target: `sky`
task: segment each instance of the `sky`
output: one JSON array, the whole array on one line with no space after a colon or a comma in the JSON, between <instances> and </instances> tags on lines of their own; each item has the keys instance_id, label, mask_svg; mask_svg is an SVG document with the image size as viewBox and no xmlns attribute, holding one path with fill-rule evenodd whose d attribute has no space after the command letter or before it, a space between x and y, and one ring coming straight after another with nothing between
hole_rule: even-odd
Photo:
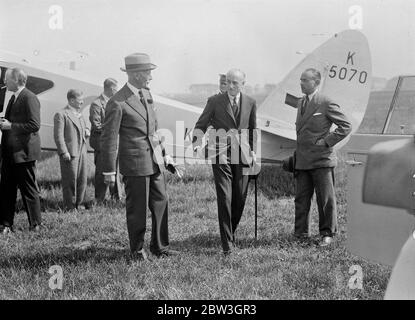
<instances>
[{"instance_id":1,"label":"sky","mask_svg":"<svg viewBox=\"0 0 415 320\"><path fill-rule=\"evenodd\" d=\"M113 77L124 82L126 78L119 68L124 65L124 56L138 51L148 53L158 68L153 71L152 90L157 93L185 92L192 83L217 83L219 73L224 73L232 68L239 68L246 72L248 85L277 83L309 53L338 32L351 28L358 28L367 36L372 56L373 74L380 77L390 78L399 74L415 74L415 1L408 0L240 0L86 0L0 0L0 48L20 55L33 63L40 61L66 67L70 60L78 59L78 70L100 78ZM357 17L353 6L360 8L361 18Z\"/></svg>"}]
</instances>

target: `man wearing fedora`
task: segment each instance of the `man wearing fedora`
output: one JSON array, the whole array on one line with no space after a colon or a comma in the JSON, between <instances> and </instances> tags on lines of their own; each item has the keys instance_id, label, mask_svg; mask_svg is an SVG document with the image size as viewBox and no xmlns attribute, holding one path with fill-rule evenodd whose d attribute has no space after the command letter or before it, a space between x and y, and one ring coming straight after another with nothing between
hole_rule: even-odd
<instances>
[{"instance_id":1,"label":"man wearing fedora","mask_svg":"<svg viewBox=\"0 0 415 320\"><path fill-rule=\"evenodd\" d=\"M107 103L101 138L101 148L102 152L104 181L111 186L115 183L117 154L119 158L119 169L124 178L126 197L126 204L127 226L131 252L133 259L144 260L151 260L144 249L144 237L146 229L146 219L147 205L151 212L152 228L150 250L156 257L170 256L179 253L169 248L168 229L168 199L164 174L166 165L175 166L172 158L165 154L164 148L156 132L157 128L157 118L148 85L152 79L151 70L155 69L157 65L152 64L148 55L143 53L135 53L125 57L125 68L120 69L127 73L128 81Z\"/></svg>"}]
</instances>

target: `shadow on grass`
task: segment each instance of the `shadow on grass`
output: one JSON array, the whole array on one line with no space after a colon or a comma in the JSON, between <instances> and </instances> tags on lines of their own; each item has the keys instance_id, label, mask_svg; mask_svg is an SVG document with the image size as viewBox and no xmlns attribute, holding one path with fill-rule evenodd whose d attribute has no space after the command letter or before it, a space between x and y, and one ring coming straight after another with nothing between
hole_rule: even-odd
<instances>
[{"instance_id":1,"label":"shadow on grass","mask_svg":"<svg viewBox=\"0 0 415 320\"><path fill-rule=\"evenodd\" d=\"M92 247L83 250L63 247L65 248L60 248L56 251L51 253L36 253L31 255L29 254L23 257L20 255L8 256L5 258L0 259L0 268L16 270L16 268L48 268L53 265L67 266L80 264L86 262L93 262L97 263L102 262L124 261L128 261L129 257L129 250L127 249L104 248L98 247Z\"/></svg>"},{"instance_id":2,"label":"shadow on grass","mask_svg":"<svg viewBox=\"0 0 415 320\"><path fill-rule=\"evenodd\" d=\"M40 189L51 190L55 189L63 187L62 186L62 181L57 179L53 179L43 178L42 179L38 179L37 182ZM90 177L90 175L87 179L87 186L94 186L94 177Z\"/></svg>"},{"instance_id":3,"label":"shadow on grass","mask_svg":"<svg viewBox=\"0 0 415 320\"><path fill-rule=\"evenodd\" d=\"M190 253L194 255L215 255L222 250L220 235L219 234L205 233L201 233L187 238L183 240L175 241L171 241L170 246L174 249L181 251ZM257 240L250 238L239 238L237 235L236 244L239 249L244 249L267 248L272 247L273 249L288 248L294 246L303 245L301 246L313 245L312 242L301 244L293 239L292 235L287 233L288 234L281 234L276 238L271 239L269 238L261 238Z\"/></svg>"}]
</instances>

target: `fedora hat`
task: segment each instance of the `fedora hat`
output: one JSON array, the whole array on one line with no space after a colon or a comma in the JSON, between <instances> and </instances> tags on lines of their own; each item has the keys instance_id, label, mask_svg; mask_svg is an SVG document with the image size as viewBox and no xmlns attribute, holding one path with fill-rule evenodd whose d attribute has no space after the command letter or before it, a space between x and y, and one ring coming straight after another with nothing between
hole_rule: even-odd
<instances>
[{"instance_id":1,"label":"fedora hat","mask_svg":"<svg viewBox=\"0 0 415 320\"><path fill-rule=\"evenodd\" d=\"M149 55L148 55L144 53L134 53L125 57L125 68L121 67L121 71L125 72L130 71L141 71L152 70L156 68L157 66L151 63Z\"/></svg>"}]
</instances>

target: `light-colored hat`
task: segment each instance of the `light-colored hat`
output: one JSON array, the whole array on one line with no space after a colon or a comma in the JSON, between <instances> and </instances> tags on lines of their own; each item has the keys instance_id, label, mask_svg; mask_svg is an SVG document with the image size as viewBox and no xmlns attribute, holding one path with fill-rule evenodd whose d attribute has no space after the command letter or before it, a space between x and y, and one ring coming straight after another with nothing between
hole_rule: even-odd
<instances>
[{"instance_id":1,"label":"light-colored hat","mask_svg":"<svg viewBox=\"0 0 415 320\"><path fill-rule=\"evenodd\" d=\"M134 53L125 57L125 68L121 67L121 71L125 72L130 71L141 71L152 70L156 68L157 66L151 63L149 55L148 55L144 53Z\"/></svg>"}]
</instances>

